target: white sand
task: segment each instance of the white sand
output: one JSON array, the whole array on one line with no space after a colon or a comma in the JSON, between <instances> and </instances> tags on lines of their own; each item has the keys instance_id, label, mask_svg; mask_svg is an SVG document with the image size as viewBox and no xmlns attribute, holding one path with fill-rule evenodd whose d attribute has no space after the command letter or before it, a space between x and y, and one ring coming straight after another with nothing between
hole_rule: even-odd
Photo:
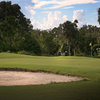
<instances>
[{"instance_id":1,"label":"white sand","mask_svg":"<svg viewBox=\"0 0 100 100\"><path fill-rule=\"evenodd\" d=\"M76 77L61 75L59 75L47 73L40 72L42 73L38 72L23 72L9 71L0 71L0 86L6 86L21 85L30 85L43 84L47 84L53 82L65 82L78 81L82 79L82 78L77 77L75 76Z\"/></svg>"}]
</instances>

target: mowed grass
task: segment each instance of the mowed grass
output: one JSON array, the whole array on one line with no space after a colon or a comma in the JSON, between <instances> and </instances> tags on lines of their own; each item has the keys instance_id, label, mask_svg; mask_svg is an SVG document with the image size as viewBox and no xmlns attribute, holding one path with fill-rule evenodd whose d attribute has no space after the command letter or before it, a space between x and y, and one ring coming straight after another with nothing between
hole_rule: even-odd
<instances>
[{"instance_id":1,"label":"mowed grass","mask_svg":"<svg viewBox=\"0 0 100 100\"><path fill-rule=\"evenodd\" d=\"M90 78L90 80L84 80L76 82L62 83L55 83L44 85L39 85L21 86L8 86L10 87L4 86L0 86L0 100L100 100L100 58L92 58L92 59L88 57L70 57L66 56L62 57L50 57L36 56L22 55L18 54L0 53L0 68L18 68L34 70L49 71L54 72L52 73L71 75L80 76L86 78Z\"/></svg>"}]
</instances>

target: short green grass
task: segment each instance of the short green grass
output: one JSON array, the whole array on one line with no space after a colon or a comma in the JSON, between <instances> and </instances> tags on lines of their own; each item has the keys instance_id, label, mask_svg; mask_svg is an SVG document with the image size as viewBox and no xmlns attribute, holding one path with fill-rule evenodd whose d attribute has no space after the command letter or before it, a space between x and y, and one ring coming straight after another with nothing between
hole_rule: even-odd
<instances>
[{"instance_id":1,"label":"short green grass","mask_svg":"<svg viewBox=\"0 0 100 100\"><path fill-rule=\"evenodd\" d=\"M68 57L70 56L62 57L52 57L36 56L32 56L16 54L2 53L0 53L0 68L18 68L34 70L48 71L59 74L73 75L80 76L85 78L89 78L90 80L83 79L85 80L83 80L78 82L60 83L53 83L45 85L38 85L20 86L8 86L10 87L4 86L0 86L0 100L100 100L100 59L98 58L92 58L92 59L88 57Z\"/></svg>"}]
</instances>

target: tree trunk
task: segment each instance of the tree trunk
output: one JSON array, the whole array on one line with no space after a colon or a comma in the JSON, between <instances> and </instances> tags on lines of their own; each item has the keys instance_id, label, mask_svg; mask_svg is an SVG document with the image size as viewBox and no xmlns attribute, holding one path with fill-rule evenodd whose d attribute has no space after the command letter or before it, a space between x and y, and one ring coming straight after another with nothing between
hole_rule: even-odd
<instances>
[{"instance_id":1,"label":"tree trunk","mask_svg":"<svg viewBox=\"0 0 100 100\"><path fill-rule=\"evenodd\" d=\"M70 42L69 44L69 50L68 53L70 57Z\"/></svg>"},{"instance_id":2,"label":"tree trunk","mask_svg":"<svg viewBox=\"0 0 100 100\"><path fill-rule=\"evenodd\" d=\"M76 53L75 50L75 46L74 48L74 57Z\"/></svg>"},{"instance_id":3,"label":"tree trunk","mask_svg":"<svg viewBox=\"0 0 100 100\"><path fill-rule=\"evenodd\" d=\"M12 42L10 37L10 53L12 53Z\"/></svg>"}]
</instances>

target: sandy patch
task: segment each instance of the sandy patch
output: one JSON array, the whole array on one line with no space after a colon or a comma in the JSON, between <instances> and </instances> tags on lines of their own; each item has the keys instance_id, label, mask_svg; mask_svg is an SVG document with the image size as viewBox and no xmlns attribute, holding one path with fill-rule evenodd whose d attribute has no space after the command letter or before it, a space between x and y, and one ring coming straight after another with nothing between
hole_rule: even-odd
<instances>
[{"instance_id":1,"label":"sandy patch","mask_svg":"<svg viewBox=\"0 0 100 100\"><path fill-rule=\"evenodd\" d=\"M81 80L81 78L74 76L73 78L72 76L58 75L49 73L45 73L41 72L42 73L38 72L23 72L9 71L0 71L0 86L6 86L21 85L29 85L44 84L48 84L52 82L66 82L77 81Z\"/></svg>"}]
</instances>

